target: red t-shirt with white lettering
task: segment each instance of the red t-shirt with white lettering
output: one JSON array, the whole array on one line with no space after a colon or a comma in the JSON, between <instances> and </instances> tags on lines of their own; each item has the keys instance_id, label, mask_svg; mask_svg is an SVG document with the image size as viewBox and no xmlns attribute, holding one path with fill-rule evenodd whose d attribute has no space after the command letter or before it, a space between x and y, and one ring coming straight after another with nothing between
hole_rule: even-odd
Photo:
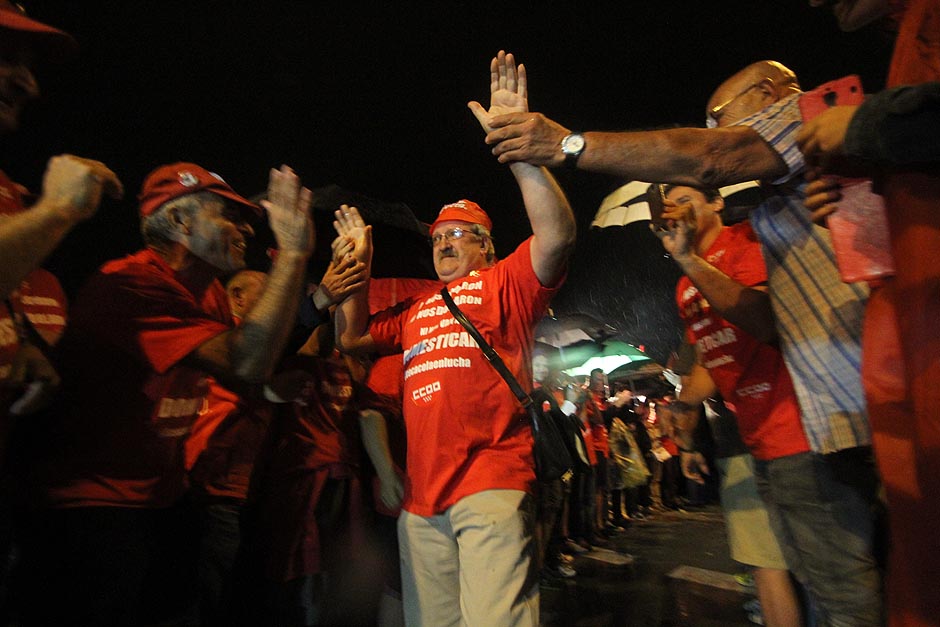
<instances>
[{"instance_id":1,"label":"red t-shirt with white lettering","mask_svg":"<svg viewBox=\"0 0 940 627\"><path fill-rule=\"evenodd\" d=\"M216 280L202 293L193 293L155 252L144 250L104 265L82 288L73 306L70 324L58 347L64 383L59 420L52 426L47 458L37 464L46 504L55 507L97 506L162 507L174 503L185 490L184 441L198 412L203 408L208 389L205 373L179 362L201 344L232 327L232 316L223 286Z\"/></svg>"},{"instance_id":2,"label":"red t-shirt with white lettering","mask_svg":"<svg viewBox=\"0 0 940 627\"><path fill-rule=\"evenodd\" d=\"M488 489L529 490L534 477L531 431L527 416L505 382L485 358L477 345L451 314L436 290L375 315L368 330L382 352L404 352L404 414L407 436L407 480L403 509L423 517L441 513L464 497ZM498 264L447 284L456 303L500 355L523 387L532 387L531 364L534 328L558 287L542 287L531 265L530 238Z\"/></svg>"},{"instance_id":3,"label":"red t-shirt with white lettering","mask_svg":"<svg viewBox=\"0 0 940 627\"><path fill-rule=\"evenodd\" d=\"M708 370L727 403L733 406L742 438L756 459L767 460L808 451L809 445L803 430L795 393L781 353L777 348L760 342L739 328L729 323L712 311L710 305L688 278L683 275L677 286L677 303L691 340L697 344L704 365ZM704 257L706 261L740 284L751 287L767 282L766 268L759 244L749 224L744 222L723 229Z\"/></svg>"}]
</instances>

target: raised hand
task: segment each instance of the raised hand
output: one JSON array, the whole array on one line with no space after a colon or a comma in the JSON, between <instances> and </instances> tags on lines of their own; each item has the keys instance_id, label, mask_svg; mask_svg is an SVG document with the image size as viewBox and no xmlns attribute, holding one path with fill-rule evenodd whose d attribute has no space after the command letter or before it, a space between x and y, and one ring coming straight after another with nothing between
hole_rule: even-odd
<instances>
[{"instance_id":1,"label":"raised hand","mask_svg":"<svg viewBox=\"0 0 940 627\"><path fill-rule=\"evenodd\" d=\"M340 302L353 292L363 287L368 279L367 265L349 254L344 254L338 259L332 259L317 289L317 294L314 295L314 302L318 309L322 309ZM347 247L350 253L354 250L351 245Z\"/></svg>"},{"instance_id":2,"label":"raised hand","mask_svg":"<svg viewBox=\"0 0 940 627\"><path fill-rule=\"evenodd\" d=\"M341 238L346 238L354 244L352 254L355 259L371 267L372 251L372 227L365 224L357 208L353 206L341 205L339 210L335 211L334 227ZM334 244L334 256L338 248Z\"/></svg>"},{"instance_id":3,"label":"raised hand","mask_svg":"<svg viewBox=\"0 0 940 627\"><path fill-rule=\"evenodd\" d=\"M122 198L124 192L122 184L115 173L101 162L65 154L54 157L49 161L43 178L42 191L39 203L48 203L60 208L66 216L76 221L84 220L94 215L104 194L116 199Z\"/></svg>"},{"instance_id":4,"label":"raised hand","mask_svg":"<svg viewBox=\"0 0 940 627\"><path fill-rule=\"evenodd\" d=\"M665 249L674 259L678 260L692 253L697 226L694 209L690 203L679 205L671 200L663 199L663 207L662 220L665 224L665 230L655 228L654 225L650 225L651 230L659 237Z\"/></svg>"},{"instance_id":5,"label":"raised hand","mask_svg":"<svg viewBox=\"0 0 940 627\"><path fill-rule=\"evenodd\" d=\"M267 200L262 201L262 206L267 210L269 225L275 237L280 253L291 252L309 255L313 250L315 238L315 229L310 214L312 195L309 189L302 187L299 178L290 167L284 165L278 170L273 168L270 172Z\"/></svg>"},{"instance_id":6,"label":"raised hand","mask_svg":"<svg viewBox=\"0 0 940 627\"><path fill-rule=\"evenodd\" d=\"M490 119L495 116L516 113L523 113L528 111L527 91L527 80L525 66L520 63L517 67L513 54L500 50L497 56L492 59L490 64L491 92L490 107L488 111L477 101L469 102L468 106L487 133L491 132Z\"/></svg>"}]
</instances>

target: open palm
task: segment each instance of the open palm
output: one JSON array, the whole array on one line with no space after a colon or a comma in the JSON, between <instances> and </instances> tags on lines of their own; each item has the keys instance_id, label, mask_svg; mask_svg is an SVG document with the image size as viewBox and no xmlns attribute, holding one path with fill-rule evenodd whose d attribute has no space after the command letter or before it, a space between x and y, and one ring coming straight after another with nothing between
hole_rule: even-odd
<instances>
[{"instance_id":1,"label":"open palm","mask_svg":"<svg viewBox=\"0 0 940 627\"><path fill-rule=\"evenodd\" d=\"M517 66L512 54L501 50L496 57L492 59L490 67L491 79L491 101L489 109L485 110L480 103L476 102L469 103L470 108L486 132L492 130L488 123L490 118L498 115L528 111L527 92L527 80L525 67L521 64Z\"/></svg>"}]
</instances>

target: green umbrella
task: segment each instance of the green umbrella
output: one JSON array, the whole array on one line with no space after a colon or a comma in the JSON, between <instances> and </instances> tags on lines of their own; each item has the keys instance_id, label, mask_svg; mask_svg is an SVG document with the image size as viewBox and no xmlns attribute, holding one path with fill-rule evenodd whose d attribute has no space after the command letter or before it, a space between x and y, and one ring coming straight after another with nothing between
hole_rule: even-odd
<instances>
[{"instance_id":1,"label":"green umbrella","mask_svg":"<svg viewBox=\"0 0 940 627\"><path fill-rule=\"evenodd\" d=\"M604 343L603 348L578 365L567 369L563 372L571 376L588 376L592 370L599 368L606 373L611 373L619 368L631 365L637 367L648 364L655 364L655 362L639 349L622 341L611 340Z\"/></svg>"}]
</instances>

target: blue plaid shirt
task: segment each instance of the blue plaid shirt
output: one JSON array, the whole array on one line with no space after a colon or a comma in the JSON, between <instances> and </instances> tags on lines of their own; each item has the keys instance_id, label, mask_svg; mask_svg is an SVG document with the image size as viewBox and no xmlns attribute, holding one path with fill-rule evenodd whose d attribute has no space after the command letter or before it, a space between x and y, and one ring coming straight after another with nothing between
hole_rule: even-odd
<instances>
[{"instance_id":1,"label":"blue plaid shirt","mask_svg":"<svg viewBox=\"0 0 940 627\"><path fill-rule=\"evenodd\" d=\"M782 352L791 375L800 405L804 429L813 451L823 454L872 443L861 382L861 329L868 289L863 283L847 284L840 280L828 231L812 222L803 202L805 183L802 176L805 166L804 159L794 140L802 122L798 104L800 94L794 94L739 122L754 129L780 156L787 165L788 174L773 182L761 181L765 199L750 215L751 223L760 241L767 266L769 290Z\"/></svg>"}]
</instances>

